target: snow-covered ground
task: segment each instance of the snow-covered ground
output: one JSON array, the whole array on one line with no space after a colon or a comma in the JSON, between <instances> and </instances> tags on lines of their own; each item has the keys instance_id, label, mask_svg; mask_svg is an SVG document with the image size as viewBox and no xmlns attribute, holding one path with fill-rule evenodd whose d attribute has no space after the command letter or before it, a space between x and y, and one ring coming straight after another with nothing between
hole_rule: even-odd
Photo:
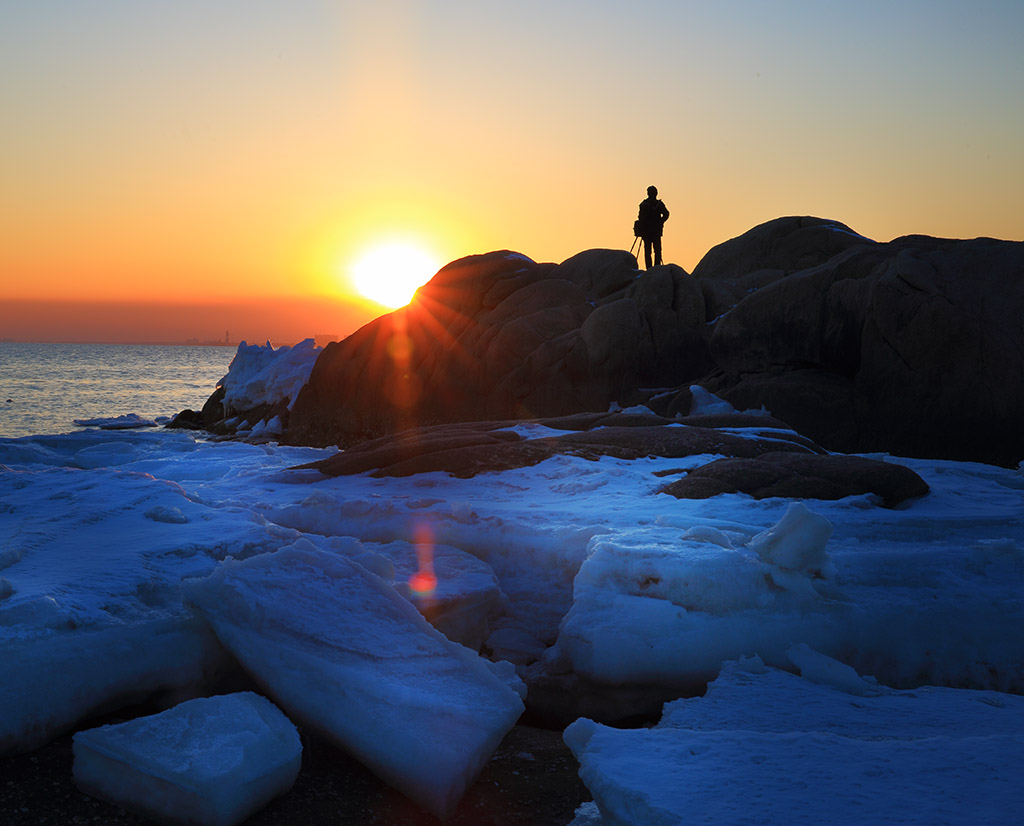
<instances>
[{"instance_id":1,"label":"snow-covered ground","mask_svg":"<svg viewBox=\"0 0 1024 826\"><path fill-rule=\"evenodd\" d=\"M706 698L681 701L657 728L618 737L589 722L569 736L600 809L581 813L582 822L619 823L615 801L625 794L632 822L679 822L670 815L643 815L643 799L668 784L673 803L724 793L711 776L755 748L771 755L771 771L738 775L728 815L709 822L754 822L768 795L775 813L804 796L851 801L872 786L873 766L886 766L874 794L905 808L915 803L903 780L924 795L984 796L986 823L1003 823L1024 806L1020 786L993 779L991 767L1020 760L1024 715L1018 694L1024 683L1024 472L977 464L888 458L913 468L932 488L928 496L886 510L871 496L799 503L729 494L695 502L658 494L662 471L697 466L713 458L618 460L555 456L535 466L461 479L437 473L378 479L364 475L330 478L294 466L333 455L333 450L197 440L191 433L151 430L92 430L63 435L0 439L0 745L8 753L34 748L103 707L153 692L194 687L228 661L218 623L230 626L254 606L223 602L219 621L205 621L217 598L195 596L199 611L183 598L182 580L213 576L228 558L244 560L284 550L311 559L345 558L344 573L321 572L350 581L352 566L414 604L431 620L432 612L457 617L458 634L513 662L528 682L532 672L569 673L603 686L688 686L715 678L723 663L757 655L765 674L740 677L734 666ZM834 685L819 691L791 673L801 645L848 664L883 687L866 699ZM917 716L902 717L896 743L880 744L859 729L866 710L912 696L957 747L953 761ZM381 634L372 608L350 620L349 638L365 638L390 660L437 643L408 617ZM1001 708L1002 738L980 731L972 713L978 702ZM829 761L855 761L859 792L851 797L849 772L821 769ZM714 702L715 726L694 725L691 710ZM953 822L930 802L918 822ZM477 697L481 689L449 682L452 698ZM852 809L832 822L873 822ZM717 754L692 771L694 749ZM650 760L653 741L664 742L665 761ZM289 614L296 635L307 640L308 630ZM356 738L375 736L372 719ZM915 692L930 683L950 690ZM401 733L386 740L401 752ZM814 715L796 713L814 701Z\"/></svg>"}]
</instances>

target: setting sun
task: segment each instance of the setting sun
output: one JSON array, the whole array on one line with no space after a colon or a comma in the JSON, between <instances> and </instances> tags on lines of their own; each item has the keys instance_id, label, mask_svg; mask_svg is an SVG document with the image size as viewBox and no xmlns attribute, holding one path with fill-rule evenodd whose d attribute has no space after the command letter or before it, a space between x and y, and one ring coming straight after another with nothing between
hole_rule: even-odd
<instances>
[{"instance_id":1,"label":"setting sun","mask_svg":"<svg viewBox=\"0 0 1024 826\"><path fill-rule=\"evenodd\" d=\"M418 287L427 282L440 267L439 262L423 248L403 242L387 242L378 245L364 253L352 266L352 282L362 296L389 308L397 308L409 303Z\"/></svg>"}]
</instances>

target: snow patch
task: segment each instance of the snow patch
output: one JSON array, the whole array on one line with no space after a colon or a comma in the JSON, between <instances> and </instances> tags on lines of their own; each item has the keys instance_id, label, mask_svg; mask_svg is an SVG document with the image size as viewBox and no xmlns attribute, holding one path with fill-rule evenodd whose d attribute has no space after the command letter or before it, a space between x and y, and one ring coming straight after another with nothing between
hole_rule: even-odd
<instances>
[{"instance_id":1,"label":"snow patch","mask_svg":"<svg viewBox=\"0 0 1024 826\"><path fill-rule=\"evenodd\" d=\"M272 405L287 399L289 410L293 406L302 387L307 381L317 358L322 348L317 347L314 339L308 339L291 347L283 346L275 349L269 341L264 345L251 345L241 342L226 374L219 383L225 390L224 402L226 409L239 411L252 409L264 404Z\"/></svg>"},{"instance_id":2,"label":"snow patch","mask_svg":"<svg viewBox=\"0 0 1024 826\"><path fill-rule=\"evenodd\" d=\"M689 415L693 416L700 415L733 414L740 412L727 401L715 395L699 385L691 385L689 389L692 395L692 400ZM741 412L745 414L752 415L771 416L770 412L763 406L759 409L748 409Z\"/></svg>"}]
</instances>

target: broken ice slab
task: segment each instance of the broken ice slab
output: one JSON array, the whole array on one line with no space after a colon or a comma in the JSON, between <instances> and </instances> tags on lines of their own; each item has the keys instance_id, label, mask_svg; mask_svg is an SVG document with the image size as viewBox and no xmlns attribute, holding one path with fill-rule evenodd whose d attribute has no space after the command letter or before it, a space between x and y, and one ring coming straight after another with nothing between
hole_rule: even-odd
<instances>
[{"instance_id":1,"label":"broken ice slab","mask_svg":"<svg viewBox=\"0 0 1024 826\"><path fill-rule=\"evenodd\" d=\"M302 748L296 727L268 700L249 691L187 701L159 714L78 732L73 741L75 783L83 792L164 823L197 826L234 826L291 788L299 772Z\"/></svg>"},{"instance_id":2,"label":"broken ice slab","mask_svg":"<svg viewBox=\"0 0 1024 826\"><path fill-rule=\"evenodd\" d=\"M356 756L377 775L441 819L451 815L465 791L522 712L521 685L510 664L493 664L444 637L383 579L342 555L325 552L301 541L295 545L242 561L226 560L210 577L185 582L186 596L207 619L224 645L295 721L319 731Z\"/></svg>"},{"instance_id":3,"label":"broken ice slab","mask_svg":"<svg viewBox=\"0 0 1024 826\"><path fill-rule=\"evenodd\" d=\"M29 624L8 634L0 634L0 711L0 755L22 753L41 746L93 715L141 701L159 691L190 692L226 665L230 659L206 624L178 608L177 615L154 618L143 615L118 624L69 630L47 626L52 617L61 618L61 607L54 600L36 599Z\"/></svg>"},{"instance_id":4,"label":"broken ice slab","mask_svg":"<svg viewBox=\"0 0 1024 826\"><path fill-rule=\"evenodd\" d=\"M842 664L801 645L793 653L810 679L765 666L758 656L726 664L704 696L666 703L661 721L652 728L621 730L580 718L565 730L564 739L580 762L580 776L596 800L604 826L744 823L831 824L897 823L910 824L1017 823L1024 803L1024 787L1019 782L1019 767L1024 759L1024 697L988 691L925 686L907 692L852 679Z\"/></svg>"},{"instance_id":5,"label":"broken ice slab","mask_svg":"<svg viewBox=\"0 0 1024 826\"><path fill-rule=\"evenodd\" d=\"M415 605L430 623L450 639L478 651L490 634L492 623L506 611L506 600L494 572L488 564L466 552L449 545L431 543L426 545L401 541L380 545L363 544L367 552L355 557L356 561L394 583L395 588ZM367 563L372 556L380 556L390 564L390 571L381 571Z\"/></svg>"}]
</instances>

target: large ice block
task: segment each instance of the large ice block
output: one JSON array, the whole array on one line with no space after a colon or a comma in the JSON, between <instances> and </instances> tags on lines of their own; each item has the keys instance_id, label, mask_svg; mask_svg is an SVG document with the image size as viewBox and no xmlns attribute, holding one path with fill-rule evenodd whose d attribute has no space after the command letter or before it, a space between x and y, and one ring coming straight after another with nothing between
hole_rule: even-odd
<instances>
[{"instance_id":1,"label":"large ice block","mask_svg":"<svg viewBox=\"0 0 1024 826\"><path fill-rule=\"evenodd\" d=\"M292 787L300 769L302 746L295 726L266 698L247 692L186 701L159 714L78 732L73 742L75 783L86 793L164 823L197 826L234 826Z\"/></svg>"},{"instance_id":2,"label":"large ice block","mask_svg":"<svg viewBox=\"0 0 1024 826\"><path fill-rule=\"evenodd\" d=\"M580 775L596 800L604 826L703 824L718 826L754 823L820 824L941 824L1017 822L1024 800L1024 790L1017 777L1024 754L1024 698L995 692L933 687L902 692L849 676L843 665L801 645L793 653L816 682L765 666L759 657L726 665L705 696L667 703L661 722L650 729L617 730L581 717L564 731L564 738L580 762Z\"/></svg>"},{"instance_id":3,"label":"large ice block","mask_svg":"<svg viewBox=\"0 0 1024 826\"><path fill-rule=\"evenodd\" d=\"M330 737L390 784L439 817L447 817L524 708L512 666L499 667L444 637L384 580L341 555L315 549L307 542L240 562L226 561L208 578L185 582L185 593L212 626L223 643L293 719Z\"/></svg>"}]
</instances>

